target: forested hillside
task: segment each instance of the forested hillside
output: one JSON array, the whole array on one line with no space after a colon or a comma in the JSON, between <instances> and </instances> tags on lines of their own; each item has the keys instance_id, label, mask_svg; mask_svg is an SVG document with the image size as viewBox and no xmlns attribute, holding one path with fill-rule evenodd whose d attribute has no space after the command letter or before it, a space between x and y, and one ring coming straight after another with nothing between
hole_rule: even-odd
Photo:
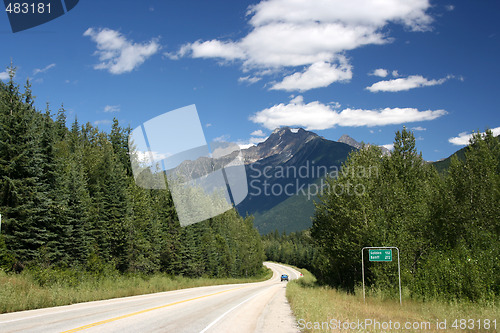
<instances>
[{"instance_id":1,"label":"forested hillside","mask_svg":"<svg viewBox=\"0 0 500 333\"><path fill-rule=\"evenodd\" d=\"M0 238L0 267L7 271L19 271L31 267L53 267L91 271L97 274L106 270L149 273L160 272L192 276L236 277L253 275L261 271L264 254L260 238L250 218L242 219L234 209L209 220L184 228L180 228L170 194L165 190L146 190L135 185L130 166L127 140L130 129L121 127L115 118L110 134L103 132L89 123L82 125L75 119L68 130L66 123L66 112L62 106L54 116L49 104L44 112L36 110L29 81L22 90L14 80L15 69L10 67L10 80L6 83L0 82L0 212L2 219Z\"/></svg>"}]
</instances>

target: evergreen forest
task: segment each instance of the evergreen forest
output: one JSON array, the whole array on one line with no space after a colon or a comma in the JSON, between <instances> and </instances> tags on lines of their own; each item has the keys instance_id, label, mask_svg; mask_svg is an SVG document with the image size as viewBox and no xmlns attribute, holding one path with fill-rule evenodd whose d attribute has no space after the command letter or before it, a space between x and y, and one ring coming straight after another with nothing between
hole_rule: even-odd
<instances>
[{"instance_id":1,"label":"evergreen forest","mask_svg":"<svg viewBox=\"0 0 500 333\"><path fill-rule=\"evenodd\" d=\"M260 236L255 228L251 217L242 218L234 209L211 219L186 227L180 226L170 194L167 190L142 189L135 184L129 159L128 136L131 128L123 128L115 118L108 134L89 123L81 124L75 119L67 128L67 113L63 106L53 113L49 104L44 111L36 110L30 82L21 87L14 81L15 68L11 66L8 70L11 79L0 83L0 208L1 220L0 243L0 268L7 272L20 272L26 269L55 269L87 272L102 276L108 272L149 274L161 272L189 277L246 277L262 273L264 254Z\"/></svg>"}]
</instances>

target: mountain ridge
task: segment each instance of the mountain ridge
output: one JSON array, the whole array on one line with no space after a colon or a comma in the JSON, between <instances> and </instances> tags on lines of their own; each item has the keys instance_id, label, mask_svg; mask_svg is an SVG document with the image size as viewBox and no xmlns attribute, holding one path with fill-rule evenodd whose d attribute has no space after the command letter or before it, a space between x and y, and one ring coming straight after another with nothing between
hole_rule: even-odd
<instances>
[{"instance_id":1,"label":"mountain ridge","mask_svg":"<svg viewBox=\"0 0 500 333\"><path fill-rule=\"evenodd\" d=\"M266 140L255 146L242 150L242 154L244 158L249 188L248 196L236 207L240 214L244 216L248 214L255 215L254 225L264 234L276 230L289 232L302 230L311 226L311 217L314 210L313 199L318 191L318 181L326 176L327 171L333 168L339 169L350 153L356 148L345 143L329 140L313 132L298 128L282 127L274 130Z\"/></svg>"},{"instance_id":2,"label":"mountain ridge","mask_svg":"<svg viewBox=\"0 0 500 333\"><path fill-rule=\"evenodd\" d=\"M382 155L386 155L390 154L390 150L388 149L383 146L376 145L368 143L359 142L354 139L348 135L344 134L336 141L339 142L345 143L358 149L362 149L364 145L366 147L374 146L378 146L382 151Z\"/></svg>"}]
</instances>

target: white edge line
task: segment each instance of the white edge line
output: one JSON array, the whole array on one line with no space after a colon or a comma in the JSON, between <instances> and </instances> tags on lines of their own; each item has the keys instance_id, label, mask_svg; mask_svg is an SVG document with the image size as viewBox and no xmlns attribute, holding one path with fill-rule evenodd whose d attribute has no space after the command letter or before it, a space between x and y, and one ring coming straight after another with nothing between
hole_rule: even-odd
<instances>
[{"instance_id":1,"label":"white edge line","mask_svg":"<svg viewBox=\"0 0 500 333\"><path fill-rule=\"evenodd\" d=\"M254 298L265 292L273 286L270 286L261 292L254 295L245 300L228 310L217 318L202 330L200 333L204 333L228 314L235 309L240 306Z\"/></svg>"},{"instance_id":2,"label":"white edge line","mask_svg":"<svg viewBox=\"0 0 500 333\"><path fill-rule=\"evenodd\" d=\"M91 306L88 309L92 309L105 306L116 305L113 303L118 303L119 306L124 301L144 301L144 300L149 301L151 297L154 301L154 298L164 297L166 295L158 295L165 293L172 293L176 295L179 294L181 295L190 292L196 288L211 287L213 286L203 286L201 287L189 288L166 291L156 293L146 294L127 296L116 298L107 299L83 302L52 307L46 308L41 308L29 310L24 310L16 312L9 312L1 314L0 315L6 315L28 311L33 311L49 309L55 309L65 307L69 307L79 305L87 305ZM56 315L62 313L58 311L59 312L53 312L45 313L28 317L11 319L6 321L0 321L0 325L15 322L21 321L25 321L41 317L47 316L51 316ZM71 309L67 309L63 311L65 313L77 311L86 309L76 308ZM142 296L150 296L143 300L140 298ZM101 304L90 304L95 302L101 302ZM226 285L213 285L216 287ZM106 301L112 301L110 303Z\"/></svg>"},{"instance_id":3,"label":"white edge line","mask_svg":"<svg viewBox=\"0 0 500 333\"><path fill-rule=\"evenodd\" d=\"M4 321L0 322L0 325L10 323L19 321L28 320L32 319L46 316L52 314L42 314L34 316L33 316L26 318L19 318L6 321ZM9 313L4 313L7 314ZM29 311L28 309L27 311ZM72 311L74 311L73 309Z\"/></svg>"}]
</instances>

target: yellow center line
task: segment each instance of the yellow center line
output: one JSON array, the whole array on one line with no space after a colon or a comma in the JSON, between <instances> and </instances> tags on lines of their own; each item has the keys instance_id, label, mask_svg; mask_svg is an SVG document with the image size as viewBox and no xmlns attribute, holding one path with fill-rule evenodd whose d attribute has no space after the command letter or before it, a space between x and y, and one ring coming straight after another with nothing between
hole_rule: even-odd
<instances>
[{"instance_id":1,"label":"yellow center line","mask_svg":"<svg viewBox=\"0 0 500 333\"><path fill-rule=\"evenodd\" d=\"M122 319L126 318L145 313L159 309L164 308L183 303L208 297L236 290L248 287L247 286L240 287L222 291L206 295L188 299L171 303L164 305L151 308L135 312L120 316L101 321L93 323L76 328L69 330L61 332L62 333L68 333L80 331L93 327L101 325Z\"/></svg>"}]
</instances>

